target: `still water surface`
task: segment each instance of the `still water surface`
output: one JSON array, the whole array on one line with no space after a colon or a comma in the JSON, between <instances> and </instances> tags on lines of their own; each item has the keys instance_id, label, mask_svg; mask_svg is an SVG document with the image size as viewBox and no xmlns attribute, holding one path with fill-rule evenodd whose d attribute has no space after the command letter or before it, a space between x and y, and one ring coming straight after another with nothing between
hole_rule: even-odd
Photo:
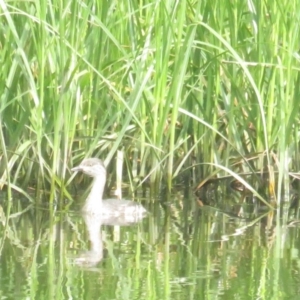
<instances>
[{"instance_id":1,"label":"still water surface","mask_svg":"<svg viewBox=\"0 0 300 300\"><path fill-rule=\"evenodd\" d=\"M5 201L1 199L0 228L0 299L178 299L299 299L300 289L299 259L300 245L299 231L298 227L281 226L275 216L266 213L251 221L230 215L209 206L198 207L194 197L177 192L172 195L159 196L163 201L156 199L135 199L144 204L149 212L148 216L138 222L131 222L128 226L118 225L116 220L109 226L98 219L84 218L79 212L79 207L74 205L59 211L30 206L20 199L14 198L10 214L11 218L7 218Z\"/></svg>"}]
</instances>

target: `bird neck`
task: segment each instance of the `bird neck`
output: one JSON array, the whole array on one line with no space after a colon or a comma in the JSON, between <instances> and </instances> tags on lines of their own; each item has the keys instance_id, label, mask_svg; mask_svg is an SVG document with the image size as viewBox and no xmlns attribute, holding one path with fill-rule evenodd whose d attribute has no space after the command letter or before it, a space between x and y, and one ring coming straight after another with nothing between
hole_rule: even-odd
<instances>
[{"instance_id":1,"label":"bird neck","mask_svg":"<svg viewBox=\"0 0 300 300\"><path fill-rule=\"evenodd\" d=\"M102 176L97 176L99 177L95 177L93 181L91 190L86 200L86 202L83 209L85 211L93 212L94 213L101 212L102 204L103 192L104 194L105 180Z\"/></svg>"}]
</instances>

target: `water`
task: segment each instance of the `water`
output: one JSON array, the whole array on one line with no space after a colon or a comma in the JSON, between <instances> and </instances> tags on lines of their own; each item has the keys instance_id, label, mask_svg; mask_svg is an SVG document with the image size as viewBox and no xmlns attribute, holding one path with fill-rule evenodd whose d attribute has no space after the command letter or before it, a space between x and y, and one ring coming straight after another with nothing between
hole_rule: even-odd
<instances>
[{"instance_id":1,"label":"water","mask_svg":"<svg viewBox=\"0 0 300 300\"><path fill-rule=\"evenodd\" d=\"M298 299L299 291L299 254L300 250L299 227L289 227L281 225L275 214L264 212L251 219L235 216L208 206L198 207L193 195L184 195L179 191L171 195L160 196L161 202L151 202L155 199L140 199L151 213L145 219L127 226L105 225L96 219L85 220L78 212L78 206L71 206L71 210L60 211L31 206L23 200L14 198L11 214L23 211L23 213L5 222L5 201L1 200L0 227L0 299L199 299Z\"/></svg>"}]
</instances>

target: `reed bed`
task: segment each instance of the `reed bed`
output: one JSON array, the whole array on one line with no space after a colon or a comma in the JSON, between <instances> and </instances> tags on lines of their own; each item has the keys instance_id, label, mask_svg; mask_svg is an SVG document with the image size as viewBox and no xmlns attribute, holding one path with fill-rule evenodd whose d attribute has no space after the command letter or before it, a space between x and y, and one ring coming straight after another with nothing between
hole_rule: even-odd
<instances>
[{"instance_id":1,"label":"reed bed","mask_svg":"<svg viewBox=\"0 0 300 300\"><path fill-rule=\"evenodd\" d=\"M0 184L10 190L19 185L25 190L29 185L39 190L46 186L51 189L52 201L57 193L65 194L69 176L69 166L88 156L98 156L106 159L107 164L114 158L117 150L123 150L128 169L133 177L159 182L164 178L170 189L176 178L188 173L193 175L194 184L210 175L223 176L229 173L265 172L269 173L269 194L280 198L282 191L288 192L291 172L299 168L298 146L299 126L299 44L300 4L297 0L267 1L202 1L198 0L164 1L155 0L125 1L54 1L44 2L32 1L0 1L0 57L1 61L0 84L0 134L1 150ZM278 171L278 180L273 179Z\"/></svg>"}]
</instances>

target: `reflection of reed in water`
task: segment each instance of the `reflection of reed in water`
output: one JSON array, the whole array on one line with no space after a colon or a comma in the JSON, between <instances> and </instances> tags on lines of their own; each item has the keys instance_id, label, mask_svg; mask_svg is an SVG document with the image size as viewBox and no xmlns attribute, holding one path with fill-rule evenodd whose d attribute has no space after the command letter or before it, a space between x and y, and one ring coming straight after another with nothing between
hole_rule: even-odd
<instances>
[{"instance_id":1,"label":"reflection of reed in water","mask_svg":"<svg viewBox=\"0 0 300 300\"><path fill-rule=\"evenodd\" d=\"M140 204L130 200L108 199L103 201L103 196L104 188L106 180L106 171L105 167L103 163L100 159L96 158L90 158L83 160L79 166L73 168L72 171L80 171L94 178L91 191L88 196L86 200L85 204L83 208L83 212L90 214L102 214L102 219L109 219L112 217L123 217L128 216L130 220L135 219L140 219L146 215L146 211L144 207Z\"/></svg>"}]
</instances>

